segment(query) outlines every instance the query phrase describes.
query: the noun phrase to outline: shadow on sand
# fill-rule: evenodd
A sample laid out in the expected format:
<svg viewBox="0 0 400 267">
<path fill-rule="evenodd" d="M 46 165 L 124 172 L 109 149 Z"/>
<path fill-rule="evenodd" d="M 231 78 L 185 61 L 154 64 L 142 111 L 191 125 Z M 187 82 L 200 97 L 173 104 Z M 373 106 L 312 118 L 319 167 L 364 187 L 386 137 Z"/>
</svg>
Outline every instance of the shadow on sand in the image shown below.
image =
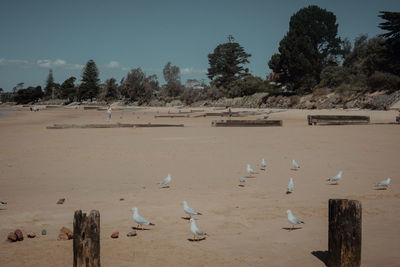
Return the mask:
<svg viewBox="0 0 400 267">
<path fill-rule="evenodd" d="M 326 265 L 327 265 L 328 253 L 328 251 L 312 251 L 311 254 L 320 260 Z"/>
<path fill-rule="evenodd" d="M 282 229 L 289 231 L 295 230 L 302 229 L 302 227 L 293 227 L 295 228 L 287 227 L 283 227 Z"/>
<path fill-rule="evenodd" d="M 198 242 L 202 241 L 206 239 L 206 237 L 205 237 L 198 239 L 188 238 L 187 240 L 191 242 Z"/>
<path fill-rule="evenodd" d="M 152 229 L 145 228 L 131 227 L 133 229 L 138 231 L 145 230 L 150 230 Z"/>
<path fill-rule="evenodd" d="M 383 187 L 376 187 L 378 188 L 374 188 L 374 190 L 387 190 L 387 188 Z"/>
</svg>

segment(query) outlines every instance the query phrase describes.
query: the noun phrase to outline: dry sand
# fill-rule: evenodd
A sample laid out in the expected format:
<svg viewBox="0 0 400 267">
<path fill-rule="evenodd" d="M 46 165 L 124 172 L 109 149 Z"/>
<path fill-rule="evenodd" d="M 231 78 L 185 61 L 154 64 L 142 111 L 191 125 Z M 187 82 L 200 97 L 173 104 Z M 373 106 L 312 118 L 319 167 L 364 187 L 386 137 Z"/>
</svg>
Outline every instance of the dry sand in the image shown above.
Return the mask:
<svg viewBox="0 0 400 267">
<path fill-rule="evenodd" d="M 362 266 L 398 266 L 400 259 L 400 144 L 399 139 L 400 125 L 321 126 L 307 126 L 306 114 L 348 114 L 369 115 L 374 122 L 394 121 L 396 111 L 313 111 L 293 110 L 271 114 L 270 119 L 283 119 L 283 127 L 241 128 L 211 128 L 212 118 L 154 118 L 155 112 L 167 112 L 169 108 L 149 109 L 132 112 L 113 111 L 112 122 L 143 123 L 147 122 L 184 123 L 185 128 L 139 128 L 50 130 L 45 127 L 54 123 L 106 123 L 106 111 L 74 109 L 52 109 L 30 112 L 25 107 L 15 111 L 8 108 L 0 119 L 0 200 L 7 201 L 8 207 L 0 211 L 0 266 L 72 266 L 72 241 L 57 241 L 58 231 L 63 225 L 72 229 L 73 213 L 78 209 L 88 212 L 92 209 L 99 209 L 101 216 L 101 262 L 103 266 L 183 266 L 324 266 L 323 262 L 311 253 L 315 251 L 326 251 L 328 247 L 328 198 L 346 198 L 360 200 L 363 208 Z M 197 225 L 210 235 L 202 242 L 191 242 L 187 239 L 192 237 L 188 221 L 183 220 L 183 200 L 204 215 L 197 217 Z M 133 224 L 131 209 L 138 206 L 140 214 L 156 224 L 147 231 L 140 231 L 136 237 L 126 237 Z M 268 166 L 266 171 L 259 171 L 255 178 L 248 178 L 244 188 L 238 186 L 240 177 L 246 175 L 245 168 L 248 162 L 258 171 L 261 158 L 265 158 Z M 19 227 L 24 233 L 35 231 L 38 237 L 14 243 L 6 242 L 7 234 Z M 302 228 L 290 232 L 284 229 L 290 226 L 285 215 L 288 208 L 306 223 Z M 344 171 L 343 177 L 338 186 L 327 185 L 326 179 L 337 174 L 340 169 Z M 389 177 L 393 180 L 388 190 L 374 190 L 374 184 Z M 170 189 L 161 189 L 158 184 L 169 172 L 173 176 Z M 285 191 L 290 177 L 294 179 L 294 193 L 286 196 Z M 301 166 L 299 171 L 290 171 L 290 162 L 294 158 Z M 109 238 L 113 231 L 120 231 L 120 239 Z M 55 204 L 59 198 L 67 198 L 63 205 Z M 47 231 L 46 237 L 39 234 L 44 227 Z"/>
</svg>

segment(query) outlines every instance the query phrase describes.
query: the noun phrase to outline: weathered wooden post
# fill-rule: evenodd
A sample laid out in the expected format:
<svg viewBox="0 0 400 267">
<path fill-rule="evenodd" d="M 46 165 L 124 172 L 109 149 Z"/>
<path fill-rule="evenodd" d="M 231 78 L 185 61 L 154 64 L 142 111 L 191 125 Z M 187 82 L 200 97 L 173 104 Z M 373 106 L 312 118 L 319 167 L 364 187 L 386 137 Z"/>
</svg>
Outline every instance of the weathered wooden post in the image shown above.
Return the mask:
<svg viewBox="0 0 400 267">
<path fill-rule="evenodd" d="M 73 255 L 74 259 L 73 266 L 75 267 L 79 267 L 83 266 L 88 267 L 100 267 L 100 215 L 99 211 L 95 210 L 91 211 L 88 217 L 81 210 L 77 210 L 74 215 L 73 226 Z"/>
<path fill-rule="evenodd" d="M 327 267 L 334 267 L 361 266 L 361 260 L 362 216 L 361 203 L 355 200 L 339 199 L 329 199 L 329 234 Z"/>
</svg>

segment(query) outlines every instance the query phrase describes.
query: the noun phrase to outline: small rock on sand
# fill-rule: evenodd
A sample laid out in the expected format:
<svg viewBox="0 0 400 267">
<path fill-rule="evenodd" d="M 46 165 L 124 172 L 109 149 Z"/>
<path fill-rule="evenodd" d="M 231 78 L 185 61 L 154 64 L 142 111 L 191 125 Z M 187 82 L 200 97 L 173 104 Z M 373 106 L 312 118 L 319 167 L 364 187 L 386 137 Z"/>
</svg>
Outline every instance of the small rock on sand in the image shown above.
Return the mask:
<svg viewBox="0 0 400 267">
<path fill-rule="evenodd" d="M 16 236 L 15 232 L 11 232 L 7 235 L 9 236 L 7 237 L 9 241 L 14 242 L 18 241 L 17 240 L 17 234 Z"/>
<path fill-rule="evenodd" d="M 27 234 L 27 237 L 30 238 L 35 238 L 36 236 L 37 235 L 33 232 L 31 232 Z"/>
<path fill-rule="evenodd" d="M 42 235 L 46 235 L 47 233 L 46 229 L 43 229 L 41 233 Z"/>
<path fill-rule="evenodd" d="M 68 239 L 68 240 L 73 238 L 73 233 L 70 229 L 66 227 L 62 227 L 60 230 L 60 234 L 62 234 L 62 233 L 66 235 Z"/>
<path fill-rule="evenodd" d="M 128 233 L 127 236 L 129 237 L 136 236 L 137 235 L 136 231 L 132 231 Z"/>
<path fill-rule="evenodd" d="M 57 203 L 58 204 L 63 204 L 65 200 L 65 198 L 62 198 L 58 200 Z"/>
<path fill-rule="evenodd" d="M 111 238 L 118 238 L 119 236 L 119 232 L 114 232 L 113 234 L 112 232 Z"/>
<path fill-rule="evenodd" d="M 16 237 L 17 235 L 17 239 L 18 241 L 22 241 L 24 239 L 22 231 L 20 229 L 16 229 L 15 232 Z"/>
</svg>

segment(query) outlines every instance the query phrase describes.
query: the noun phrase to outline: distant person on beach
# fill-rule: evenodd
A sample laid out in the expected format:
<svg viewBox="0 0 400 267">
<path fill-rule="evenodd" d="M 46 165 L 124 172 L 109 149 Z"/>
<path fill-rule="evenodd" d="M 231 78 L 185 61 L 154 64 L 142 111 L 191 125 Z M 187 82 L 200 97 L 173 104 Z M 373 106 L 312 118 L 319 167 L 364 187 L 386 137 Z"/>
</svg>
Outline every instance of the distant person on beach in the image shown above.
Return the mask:
<svg viewBox="0 0 400 267">
<path fill-rule="evenodd" d="M 228 113 L 229 117 L 232 117 L 232 112 L 230 107 L 229 106 Z"/>
<path fill-rule="evenodd" d="M 107 119 L 108 121 L 111 120 L 111 116 L 112 110 L 110 105 L 108 105 L 107 110 Z"/>
</svg>

